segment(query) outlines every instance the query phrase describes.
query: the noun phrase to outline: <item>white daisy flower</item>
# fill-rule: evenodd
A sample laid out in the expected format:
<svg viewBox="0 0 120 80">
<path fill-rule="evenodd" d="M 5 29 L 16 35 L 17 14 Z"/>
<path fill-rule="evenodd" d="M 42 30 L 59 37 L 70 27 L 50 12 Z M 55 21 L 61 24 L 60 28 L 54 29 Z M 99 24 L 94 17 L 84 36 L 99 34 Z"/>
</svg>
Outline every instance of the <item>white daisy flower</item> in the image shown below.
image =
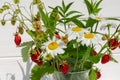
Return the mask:
<svg viewBox="0 0 120 80">
<path fill-rule="evenodd" d="M 69 28 L 67 32 L 68 36 L 68 40 L 70 41 L 71 40 L 77 39 L 78 42 L 80 38 L 82 38 L 83 35 L 85 31 L 84 29 L 77 26 L 76 26 L 74 27 Z"/>
<path fill-rule="evenodd" d="M 62 41 L 57 39 L 56 38 L 56 41 L 54 37 L 53 40 L 48 40 L 48 41 L 44 43 L 44 46 L 46 50 L 46 54 L 50 53 L 53 57 L 57 55 L 58 54 L 63 54 L 65 51 L 64 52 L 63 48 L 67 48 L 66 47 Z"/>
<path fill-rule="evenodd" d="M 108 27 L 112 28 L 116 28 L 118 26 L 114 23 L 107 23 L 102 25 L 101 24 L 100 30 L 104 30 Z"/>
<path fill-rule="evenodd" d="M 94 19 L 98 21 L 104 20 L 103 19 L 103 18 L 97 15 L 91 14 L 90 13 L 90 18 Z"/>
<path fill-rule="evenodd" d="M 85 33 L 82 39 L 81 44 L 84 45 L 88 46 L 91 45 L 89 46 L 93 45 L 91 44 L 96 45 L 98 42 L 97 34 L 96 36 L 94 33 Z"/>
</svg>

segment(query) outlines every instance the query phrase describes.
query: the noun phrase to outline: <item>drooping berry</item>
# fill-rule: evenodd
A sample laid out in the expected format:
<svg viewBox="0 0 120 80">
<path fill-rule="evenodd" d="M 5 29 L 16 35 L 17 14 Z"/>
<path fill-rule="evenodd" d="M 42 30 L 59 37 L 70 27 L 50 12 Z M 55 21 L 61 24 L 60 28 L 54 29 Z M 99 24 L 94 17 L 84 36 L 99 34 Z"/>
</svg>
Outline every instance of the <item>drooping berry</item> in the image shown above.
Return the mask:
<svg viewBox="0 0 120 80">
<path fill-rule="evenodd" d="M 101 74 L 98 70 L 96 73 L 96 77 L 98 80 L 101 76 Z"/>
<path fill-rule="evenodd" d="M 37 52 L 33 53 L 31 56 L 31 60 L 34 62 L 38 62 L 38 60 L 37 60 L 40 54 Z"/>
<path fill-rule="evenodd" d="M 68 73 L 69 67 L 68 63 L 62 63 L 60 66 L 60 71 L 65 75 Z"/>
<path fill-rule="evenodd" d="M 102 56 L 102 58 L 101 63 L 104 64 L 110 61 L 110 55 L 108 54 L 106 54 Z"/>
<path fill-rule="evenodd" d="M 93 51 L 93 56 L 96 56 L 97 54 L 97 53 L 94 49 Z"/>
<path fill-rule="evenodd" d="M 57 32 L 55 32 L 55 36 L 58 40 L 59 39 L 61 38 L 59 33 Z"/>
<path fill-rule="evenodd" d="M 24 30 L 22 26 L 19 26 L 18 28 L 18 32 L 22 35 L 24 32 Z"/>
<path fill-rule="evenodd" d="M 117 48 L 119 44 L 118 40 L 117 40 L 114 38 L 113 38 L 109 40 L 109 46 L 111 50 L 113 50 Z"/>
<path fill-rule="evenodd" d="M 16 46 L 19 46 L 21 42 L 21 36 L 20 35 L 16 33 L 14 39 L 14 43 L 15 41 Z"/>
</svg>

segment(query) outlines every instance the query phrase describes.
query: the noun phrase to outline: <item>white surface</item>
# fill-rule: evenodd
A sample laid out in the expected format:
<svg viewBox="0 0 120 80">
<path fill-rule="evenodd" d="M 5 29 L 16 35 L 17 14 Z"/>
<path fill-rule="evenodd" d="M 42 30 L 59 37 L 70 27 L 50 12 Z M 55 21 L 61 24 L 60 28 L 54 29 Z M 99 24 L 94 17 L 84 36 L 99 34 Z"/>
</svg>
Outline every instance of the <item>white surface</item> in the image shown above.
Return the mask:
<svg viewBox="0 0 120 80">
<path fill-rule="evenodd" d="M 13 32 L 15 32 L 15 26 L 11 26 L 9 22 L 8 22 L 6 26 L 2 27 L 0 24 L 0 80 L 10 80 L 11 76 L 10 74 L 16 75 L 15 76 L 15 80 L 22 80 L 22 73 L 19 66 L 17 62 L 17 60 L 21 63 L 25 70 L 26 66 L 26 63 L 23 63 L 20 57 L 17 56 L 21 56 L 20 49 L 16 47 L 13 41 Z M 119 80 L 120 78 L 119 73 L 120 75 L 120 63 L 117 63 L 119 64 L 114 63 L 110 62 L 112 63 L 108 63 L 104 65 L 100 64 L 97 66 L 100 67 L 102 74 L 102 75 L 101 79 L 98 80 Z M 100 15 L 106 17 L 120 17 L 120 8 L 119 10 L 120 4 L 119 6 L 120 0 L 103 0 L 102 5 L 101 3 L 101 7 L 103 7 L 102 11 L 101 11 Z M 83 4 L 83 0 L 63 0 L 67 3 L 71 1 L 75 1 L 75 2 L 72 7 L 72 9 L 75 9 L 80 11 L 86 14 L 86 10 L 84 6 L 86 5 Z M 44 1 L 46 6 L 54 6 L 60 4 L 61 4 L 61 0 L 41 0 Z M 31 1 L 33 0 L 21 0 L 21 4 L 27 7 L 29 6 L 27 4 Z M 120 62 L 120 56 L 118 51 L 114 56 L 119 62 Z M 2 4 L 7 1 L 12 2 L 12 0 L 0 0 L 0 8 Z M 23 35 L 22 38 L 23 41 L 31 39 L 25 35 Z M 2 18 L 0 14 L 0 16 L 0 21 Z M 48 7 L 47 10 L 49 10 Z M 8 77 L 7 75 L 8 73 Z"/>
</svg>

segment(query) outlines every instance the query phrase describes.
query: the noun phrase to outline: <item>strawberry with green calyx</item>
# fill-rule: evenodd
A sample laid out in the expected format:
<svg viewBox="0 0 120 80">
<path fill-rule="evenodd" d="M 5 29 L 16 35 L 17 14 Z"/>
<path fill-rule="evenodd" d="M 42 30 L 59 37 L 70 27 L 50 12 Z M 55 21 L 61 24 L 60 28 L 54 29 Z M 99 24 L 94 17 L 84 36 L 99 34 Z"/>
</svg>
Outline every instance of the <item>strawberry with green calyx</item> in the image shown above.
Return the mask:
<svg viewBox="0 0 120 80">
<path fill-rule="evenodd" d="M 19 46 L 21 42 L 21 36 L 17 33 L 13 36 L 16 36 L 14 37 L 14 41 L 17 47 L 18 46 Z"/>
<path fill-rule="evenodd" d="M 115 38 L 111 38 L 108 43 L 109 46 L 111 50 L 113 50 L 117 48 L 119 44 L 118 40 Z"/>
<path fill-rule="evenodd" d="M 110 54 L 105 54 L 102 56 L 101 63 L 104 64 L 109 62 L 111 58 Z"/>
<path fill-rule="evenodd" d="M 68 63 L 66 61 L 62 61 L 59 69 L 60 69 L 61 72 L 65 75 L 68 73 L 69 67 Z"/>
</svg>

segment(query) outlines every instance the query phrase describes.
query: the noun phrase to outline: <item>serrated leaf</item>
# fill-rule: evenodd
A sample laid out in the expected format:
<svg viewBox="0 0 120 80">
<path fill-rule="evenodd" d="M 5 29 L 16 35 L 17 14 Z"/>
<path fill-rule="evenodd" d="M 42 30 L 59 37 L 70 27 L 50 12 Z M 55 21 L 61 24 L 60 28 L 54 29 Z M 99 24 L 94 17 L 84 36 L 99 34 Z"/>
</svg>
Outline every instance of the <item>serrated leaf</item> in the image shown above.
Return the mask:
<svg viewBox="0 0 120 80">
<path fill-rule="evenodd" d="M 21 49 L 22 57 L 23 61 L 26 62 L 28 60 L 29 56 L 29 51 L 30 47 L 25 47 Z"/>
<path fill-rule="evenodd" d="M 89 73 L 89 80 L 96 80 L 96 71 L 93 69 L 91 69 Z"/>
<path fill-rule="evenodd" d="M 32 47 L 30 46 L 34 45 L 34 42 L 33 41 L 30 41 L 26 42 L 20 43 L 22 44 L 18 47 L 28 46 Z"/>
<path fill-rule="evenodd" d="M 31 73 L 31 80 L 40 80 L 42 76 L 46 74 L 47 73 L 53 73 L 54 71 L 54 67 L 49 65 L 50 64 L 45 63 L 47 64 L 44 64 L 41 66 L 36 65 L 32 68 Z"/>
</svg>

